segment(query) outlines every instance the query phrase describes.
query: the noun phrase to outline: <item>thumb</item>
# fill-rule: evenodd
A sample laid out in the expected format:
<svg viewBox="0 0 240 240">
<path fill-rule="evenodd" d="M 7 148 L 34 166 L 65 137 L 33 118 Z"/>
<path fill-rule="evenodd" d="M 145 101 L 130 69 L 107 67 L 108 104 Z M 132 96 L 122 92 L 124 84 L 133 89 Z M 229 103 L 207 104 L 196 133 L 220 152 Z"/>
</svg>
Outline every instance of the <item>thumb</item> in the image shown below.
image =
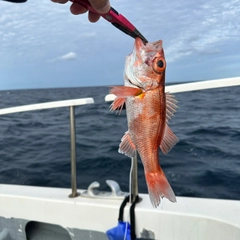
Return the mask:
<svg viewBox="0 0 240 240">
<path fill-rule="evenodd" d="M 98 12 L 101 13 L 107 13 L 110 9 L 110 2 L 107 0 L 89 0 L 89 1 L 94 9 Z"/>
</svg>

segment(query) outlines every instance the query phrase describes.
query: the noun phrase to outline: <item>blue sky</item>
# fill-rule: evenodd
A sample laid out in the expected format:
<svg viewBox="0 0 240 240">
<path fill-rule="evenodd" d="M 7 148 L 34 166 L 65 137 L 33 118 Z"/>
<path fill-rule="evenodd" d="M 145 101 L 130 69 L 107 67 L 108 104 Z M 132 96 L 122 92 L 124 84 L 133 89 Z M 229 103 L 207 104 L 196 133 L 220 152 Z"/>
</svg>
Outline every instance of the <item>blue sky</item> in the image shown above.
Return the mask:
<svg viewBox="0 0 240 240">
<path fill-rule="evenodd" d="M 125 58 L 132 50 L 134 40 L 116 29 L 102 18 L 96 23 L 89 23 L 86 14 L 77 16 L 72 15 L 69 10 L 70 4 L 56 4 L 46 0 L 37 1 L 29 0 L 23 4 L 16 4 L 0 1 L 0 90 L 9 89 L 72 87 L 110 85 L 121 85 L 123 81 L 123 71 Z M 131 21 L 150 42 L 162 39 L 167 63 L 167 69 L 166 82 L 176 82 L 206 80 L 240 76 L 240 0 L 200 0 L 196 1 L 178 0 L 164 1 L 112 0 L 111 5 Z"/>
</svg>

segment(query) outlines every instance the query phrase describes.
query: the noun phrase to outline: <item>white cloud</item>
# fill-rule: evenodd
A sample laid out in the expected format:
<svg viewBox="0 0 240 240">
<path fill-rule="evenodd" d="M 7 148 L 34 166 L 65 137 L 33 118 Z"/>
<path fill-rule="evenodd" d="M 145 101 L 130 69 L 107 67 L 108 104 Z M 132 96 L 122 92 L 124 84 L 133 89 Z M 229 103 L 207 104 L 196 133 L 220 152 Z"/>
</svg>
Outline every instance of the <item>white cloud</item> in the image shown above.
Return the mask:
<svg viewBox="0 0 240 240">
<path fill-rule="evenodd" d="M 76 59 L 77 56 L 76 53 L 72 52 L 70 52 L 64 55 L 59 58 L 61 60 L 71 60 Z"/>
<path fill-rule="evenodd" d="M 48 62 L 63 61 L 75 60 L 77 58 L 77 54 L 73 52 L 69 52 L 69 53 L 63 55 L 59 57 L 49 60 L 48 61 Z"/>
<path fill-rule="evenodd" d="M 226 44 L 230 44 L 238 38 L 240 34 L 240 23 L 239 19 L 240 11 L 240 6 L 236 0 L 231 0 L 227 1 L 223 0 L 215 1 L 217 0 L 209 0 L 207 4 L 203 1 L 198 1 L 197 6 L 190 6 L 191 3 L 185 2 L 181 8 L 183 10 L 176 9 L 173 7 L 169 12 L 177 13 L 174 21 L 170 20 L 171 16 L 165 20 L 166 23 L 171 22 L 172 26 L 172 30 L 168 37 L 169 40 L 165 49 L 165 51 L 169 57 L 169 62 L 174 62 L 189 55 L 202 54 L 202 53 L 211 55 L 215 53 L 219 53 L 219 49 Z M 188 13 L 184 12 L 187 8 Z"/>
</svg>

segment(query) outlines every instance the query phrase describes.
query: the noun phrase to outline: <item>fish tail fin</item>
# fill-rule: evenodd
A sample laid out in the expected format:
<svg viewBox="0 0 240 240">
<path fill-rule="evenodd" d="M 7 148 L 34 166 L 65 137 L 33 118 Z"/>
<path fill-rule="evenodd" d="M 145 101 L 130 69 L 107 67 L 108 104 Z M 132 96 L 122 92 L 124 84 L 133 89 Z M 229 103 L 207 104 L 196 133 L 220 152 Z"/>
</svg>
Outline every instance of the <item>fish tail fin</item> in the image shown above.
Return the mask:
<svg viewBox="0 0 240 240">
<path fill-rule="evenodd" d="M 154 208 L 155 207 L 156 208 L 160 203 L 161 202 L 161 198 L 165 197 L 169 199 L 172 202 L 176 202 L 176 198 L 174 193 L 162 169 L 157 170 L 159 171 L 153 172 L 147 172 L 145 173 L 148 190 L 151 202 Z"/>
</svg>

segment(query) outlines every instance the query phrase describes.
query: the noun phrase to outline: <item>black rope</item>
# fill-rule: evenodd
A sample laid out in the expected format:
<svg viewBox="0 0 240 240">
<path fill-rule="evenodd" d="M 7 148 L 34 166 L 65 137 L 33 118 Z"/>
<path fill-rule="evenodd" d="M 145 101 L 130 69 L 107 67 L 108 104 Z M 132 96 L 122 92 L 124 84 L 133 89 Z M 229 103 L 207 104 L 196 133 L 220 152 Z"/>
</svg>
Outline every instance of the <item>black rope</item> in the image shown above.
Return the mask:
<svg viewBox="0 0 240 240">
<path fill-rule="evenodd" d="M 138 194 L 135 198 L 135 199 L 130 208 L 130 224 L 131 236 L 131 240 L 136 240 L 135 223 L 135 207 L 136 205 L 139 201 L 139 197 Z M 121 205 L 119 210 L 119 214 L 118 221 L 122 221 L 123 222 L 124 209 L 127 203 L 129 202 L 130 196 L 126 196 Z"/>
<path fill-rule="evenodd" d="M 119 214 L 118 221 L 122 221 L 123 223 L 123 217 L 124 209 L 127 203 L 128 201 L 129 203 L 129 197 L 131 196 L 127 196 L 127 198 L 126 196 L 122 203 L 119 210 Z"/>
<path fill-rule="evenodd" d="M 131 240 L 135 240 L 136 239 L 135 226 L 135 206 L 139 201 L 139 196 L 137 195 L 135 199 L 130 208 L 130 222 L 131 236 Z"/>
</svg>

